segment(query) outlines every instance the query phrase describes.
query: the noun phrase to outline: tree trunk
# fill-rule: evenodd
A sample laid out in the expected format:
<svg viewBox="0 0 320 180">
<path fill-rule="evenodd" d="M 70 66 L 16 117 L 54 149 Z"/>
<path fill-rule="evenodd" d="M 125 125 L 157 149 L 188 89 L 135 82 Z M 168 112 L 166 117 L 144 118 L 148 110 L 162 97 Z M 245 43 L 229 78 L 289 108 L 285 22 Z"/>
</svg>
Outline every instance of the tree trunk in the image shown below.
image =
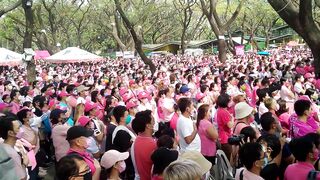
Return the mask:
<svg viewBox="0 0 320 180">
<path fill-rule="evenodd" d="M 152 61 L 148 58 L 147 58 L 142 49 L 142 41 L 138 36 L 133 26 L 127 17 L 123 10 L 119 1 L 120 0 L 114 0 L 116 7 L 120 14 L 123 20 L 125 25 L 130 33 L 134 41 L 136 51 L 137 51 L 141 58 L 144 63 L 149 66 L 150 70 L 152 74 L 153 75 L 156 71 L 156 67 Z"/>
<path fill-rule="evenodd" d="M 286 23 L 293 29 L 303 38 L 310 48 L 314 57 L 315 70 L 315 74 L 316 78 L 320 78 L 320 60 L 319 56 L 320 50 L 320 29 L 316 24 L 315 19 L 313 19 L 313 0 L 300 0 L 299 4 L 294 4 L 290 2 L 275 0 L 267 0 L 273 8 Z"/>
<path fill-rule="evenodd" d="M 218 49 L 219 53 L 218 55 L 220 62 L 224 63 L 225 61 L 226 63 L 227 56 L 226 58 L 227 52 L 227 48 L 226 50 L 227 46 L 226 41 L 223 39 L 219 39 L 218 42 Z"/>
<path fill-rule="evenodd" d="M 23 48 L 32 48 L 32 39 L 34 23 L 32 8 L 31 6 L 27 6 L 27 0 L 23 0 L 23 4 L 22 5 L 24 10 L 26 23 L 25 35 L 24 36 Z M 31 83 L 36 80 L 36 68 L 33 57 L 32 60 L 28 62 L 27 63 L 27 79 L 29 83 Z"/>
<path fill-rule="evenodd" d="M 186 47 L 185 38 L 186 30 L 183 30 L 181 38 L 181 54 L 184 54 L 185 52 Z"/>
</svg>

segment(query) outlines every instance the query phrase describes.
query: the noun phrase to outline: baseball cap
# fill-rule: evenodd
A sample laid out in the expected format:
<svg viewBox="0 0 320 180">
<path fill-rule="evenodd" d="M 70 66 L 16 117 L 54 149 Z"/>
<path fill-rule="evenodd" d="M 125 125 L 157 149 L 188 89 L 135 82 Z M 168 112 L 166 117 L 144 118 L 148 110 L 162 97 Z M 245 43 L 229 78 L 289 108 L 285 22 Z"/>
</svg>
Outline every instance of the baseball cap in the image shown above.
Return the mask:
<svg viewBox="0 0 320 180">
<path fill-rule="evenodd" d="M 206 95 L 203 93 L 200 92 L 196 94 L 196 100 L 198 101 L 205 97 Z"/>
<path fill-rule="evenodd" d="M 92 110 L 93 109 L 98 107 L 98 104 L 93 102 L 86 102 L 85 105 L 85 112 L 88 112 Z"/>
<path fill-rule="evenodd" d="M 88 117 L 86 116 L 82 116 L 78 119 L 78 123 L 80 127 L 81 126 L 85 127 L 88 123 L 89 122 L 92 120 Z"/>
<path fill-rule="evenodd" d="M 89 90 L 89 87 L 85 87 L 84 85 L 81 85 L 77 87 L 78 94 L 79 92 L 80 94 L 80 92 Z"/>
<path fill-rule="evenodd" d="M 148 93 L 147 93 L 144 91 L 140 92 L 138 95 L 138 99 L 148 98 L 149 97 Z"/>
<path fill-rule="evenodd" d="M 137 101 L 131 100 L 130 101 L 126 103 L 126 108 L 129 109 L 135 107 L 139 106 L 137 105 L 139 104 L 135 102 Z"/>
<path fill-rule="evenodd" d="M 55 117 L 60 117 L 60 114 L 68 112 L 66 110 L 56 109 L 55 109 L 51 111 L 50 115 L 50 119 L 54 118 Z"/>
<path fill-rule="evenodd" d="M 129 93 L 125 93 L 127 94 L 124 94 L 122 98 L 123 99 L 123 103 L 124 101 L 125 103 L 134 97 L 133 94 Z"/>
<path fill-rule="evenodd" d="M 93 135 L 93 131 L 81 126 L 74 126 L 70 128 L 69 128 L 67 132 L 67 135 L 66 140 L 70 141 L 71 140 L 78 138 L 82 136 L 87 137 L 89 137 Z"/>
<path fill-rule="evenodd" d="M 57 95 L 60 97 L 64 97 L 69 96 L 69 93 L 65 92 L 67 91 L 62 91 Z"/>
<path fill-rule="evenodd" d="M 196 151 L 187 151 L 181 155 L 180 158 L 181 159 L 190 160 L 195 162 L 200 166 L 202 175 L 203 175 L 208 172 L 211 168 L 212 167 L 212 163 L 206 159 L 205 158 L 200 152 Z"/>
<path fill-rule="evenodd" d="M 182 85 L 180 89 L 180 93 L 185 93 L 189 91 L 191 89 L 186 85 Z"/>
<path fill-rule="evenodd" d="M 100 163 L 102 167 L 105 167 L 103 168 L 108 169 L 112 167 L 116 162 L 126 160 L 129 156 L 129 152 L 126 152 L 122 153 L 116 150 L 110 150 L 106 152 L 105 152 L 102 157 L 101 159 L 101 163 Z"/>
<path fill-rule="evenodd" d="M 253 109 L 251 106 L 250 106 L 245 102 L 240 102 L 236 104 L 235 107 L 235 119 L 240 119 L 244 118 L 248 116 L 252 113 Z"/>
</svg>

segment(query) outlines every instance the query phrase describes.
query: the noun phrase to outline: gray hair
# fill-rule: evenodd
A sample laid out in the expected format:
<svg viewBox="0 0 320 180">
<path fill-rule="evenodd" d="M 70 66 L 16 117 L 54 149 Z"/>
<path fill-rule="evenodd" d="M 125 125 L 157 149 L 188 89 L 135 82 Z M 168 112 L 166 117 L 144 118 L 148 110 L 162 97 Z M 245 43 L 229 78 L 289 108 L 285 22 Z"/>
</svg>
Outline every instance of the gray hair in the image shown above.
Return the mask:
<svg viewBox="0 0 320 180">
<path fill-rule="evenodd" d="M 200 180 L 200 179 L 202 176 L 201 169 L 199 165 L 193 161 L 189 160 L 177 160 L 173 162 L 165 169 L 163 174 L 164 180 Z"/>
</svg>

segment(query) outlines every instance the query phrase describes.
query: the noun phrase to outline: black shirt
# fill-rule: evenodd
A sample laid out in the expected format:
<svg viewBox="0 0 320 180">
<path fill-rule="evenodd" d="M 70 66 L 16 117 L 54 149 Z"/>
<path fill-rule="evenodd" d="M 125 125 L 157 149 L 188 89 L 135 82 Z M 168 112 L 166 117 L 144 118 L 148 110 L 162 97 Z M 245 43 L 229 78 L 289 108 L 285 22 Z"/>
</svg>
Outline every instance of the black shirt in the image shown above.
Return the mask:
<svg viewBox="0 0 320 180">
<path fill-rule="evenodd" d="M 280 169 L 276 163 L 272 163 L 270 164 L 269 164 L 262 169 L 260 173 L 260 176 L 266 180 L 278 180 L 278 178 L 280 175 Z"/>
</svg>

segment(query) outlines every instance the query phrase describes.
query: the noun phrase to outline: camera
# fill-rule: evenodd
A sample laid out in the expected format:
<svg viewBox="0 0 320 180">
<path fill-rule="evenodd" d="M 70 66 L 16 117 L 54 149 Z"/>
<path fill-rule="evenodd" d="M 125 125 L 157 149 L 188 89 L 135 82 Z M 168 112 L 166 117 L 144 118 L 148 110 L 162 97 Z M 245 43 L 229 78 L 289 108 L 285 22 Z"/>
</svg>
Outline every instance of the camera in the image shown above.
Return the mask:
<svg viewBox="0 0 320 180">
<path fill-rule="evenodd" d="M 232 136 L 228 138 L 228 143 L 231 145 L 240 145 L 241 140 L 244 139 L 245 136 L 242 134 L 238 135 L 232 135 Z"/>
</svg>

